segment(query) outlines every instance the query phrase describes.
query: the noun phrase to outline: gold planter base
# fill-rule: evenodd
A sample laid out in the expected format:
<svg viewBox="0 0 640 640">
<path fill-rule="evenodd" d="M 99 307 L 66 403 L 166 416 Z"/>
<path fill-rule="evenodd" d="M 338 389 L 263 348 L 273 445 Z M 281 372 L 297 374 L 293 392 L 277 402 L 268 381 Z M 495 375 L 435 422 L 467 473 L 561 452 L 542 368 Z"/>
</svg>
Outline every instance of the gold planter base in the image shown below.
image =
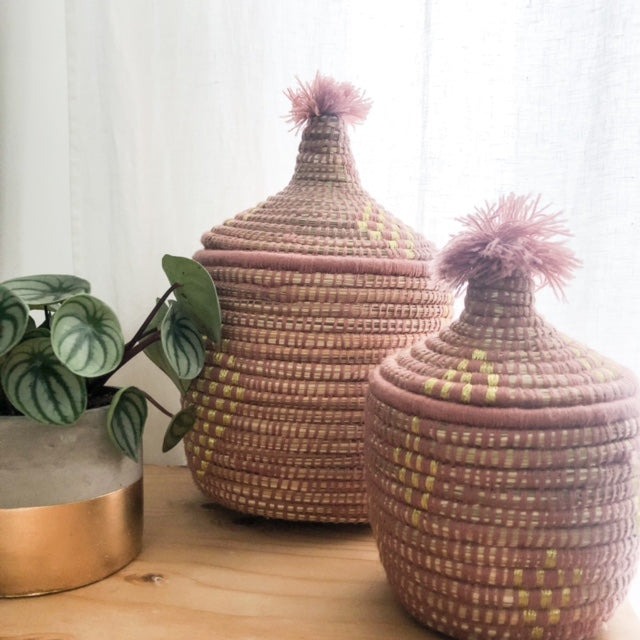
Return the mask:
<svg viewBox="0 0 640 640">
<path fill-rule="evenodd" d="M 141 549 L 143 522 L 143 487 L 141 478 L 129 486 L 89 500 L 58 505 L 21 508 L 0 508 L 0 597 L 15 597 L 37 595 L 76 588 L 99 580 L 117 571 L 135 558 Z"/>
</svg>

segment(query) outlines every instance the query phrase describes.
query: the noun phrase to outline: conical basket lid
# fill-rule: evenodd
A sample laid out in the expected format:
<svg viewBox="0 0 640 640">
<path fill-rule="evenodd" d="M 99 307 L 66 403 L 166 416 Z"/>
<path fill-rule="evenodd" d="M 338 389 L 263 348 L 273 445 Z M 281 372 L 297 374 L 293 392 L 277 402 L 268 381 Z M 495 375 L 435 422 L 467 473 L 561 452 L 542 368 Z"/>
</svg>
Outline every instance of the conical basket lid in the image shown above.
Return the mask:
<svg viewBox="0 0 640 640">
<path fill-rule="evenodd" d="M 284 262 L 287 266 L 297 260 L 302 263 L 319 265 L 317 258 L 339 271 L 365 271 L 372 262 L 396 262 L 396 266 L 387 267 L 386 271 L 416 273 L 425 269 L 417 263 L 431 260 L 435 254 L 434 246 L 379 205 L 361 186 L 346 130 L 347 126 L 363 120 L 370 107 L 369 101 L 351 85 L 318 75 L 311 85 L 300 84 L 300 90 L 287 92 L 293 104 L 290 121 L 303 130 L 293 177 L 282 191 L 205 233 L 202 238 L 204 252 L 216 251 L 216 260 L 225 260 L 225 252 L 258 252 L 252 257 L 242 256 L 252 264 L 267 266 Z M 271 254 L 288 254 L 284 258 Z M 207 256 L 200 254 L 201 258 L 206 262 Z"/>
<path fill-rule="evenodd" d="M 529 424 L 561 426 L 565 420 L 573 424 L 580 414 L 591 421 L 595 412 L 621 417 L 637 410 L 637 382 L 629 371 L 558 331 L 536 312 L 534 304 L 536 280 L 551 284 L 558 292 L 578 262 L 562 243 L 549 241 L 550 237 L 563 231 L 557 217 L 536 212 L 538 201 L 512 196 L 485 211 L 480 211 L 466 221 L 467 230 L 446 246 L 437 262 L 441 276 L 455 287 L 468 282 L 463 312 L 449 327 L 385 361 L 378 376 L 400 392 L 417 395 L 434 414 L 451 416 L 452 407 L 458 404 L 468 423 L 478 419 L 481 423 L 521 426 L 521 420 Z M 511 412 L 491 410 L 510 408 Z"/>
</svg>

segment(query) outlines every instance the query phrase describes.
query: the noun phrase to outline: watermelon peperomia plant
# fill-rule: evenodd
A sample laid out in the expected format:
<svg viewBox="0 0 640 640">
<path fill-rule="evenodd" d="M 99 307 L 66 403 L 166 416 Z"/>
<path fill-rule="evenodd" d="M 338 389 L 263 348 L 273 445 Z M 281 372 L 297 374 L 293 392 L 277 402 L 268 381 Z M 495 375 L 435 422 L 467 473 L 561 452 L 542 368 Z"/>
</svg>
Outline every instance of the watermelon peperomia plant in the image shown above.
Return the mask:
<svg viewBox="0 0 640 640">
<path fill-rule="evenodd" d="M 138 460 L 142 433 L 147 414 L 147 399 L 172 418 L 164 437 L 163 451 L 167 451 L 180 441 L 195 423 L 195 409 L 189 405 L 173 416 L 148 394 L 133 385 L 114 392 L 107 384 L 110 377 L 137 354 L 144 352 L 174 383 L 182 394 L 203 368 L 205 355 L 204 340 L 221 341 L 221 312 L 216 290 L 210 275 L 200 264 L 188 258 L 164 255 L 161 264 L 170 284 L 133 337 L 126 343 L 120 324 L 113 310 L 102 301 L 91 295 L 89 282 L 73 275 L 41 275 L 22 277 L 0 283 L 0 415 L 22 414 L 38 422 L 59 425 L 71 425 L 91 406 L 100 404 L 99 398 L 111 397 L 107 420 L 107 429 L 114 444 L 132 459 Z M 38 327 L 30 313 L 33 309 L 44 312 L 44 319 Z"/>
</svg>

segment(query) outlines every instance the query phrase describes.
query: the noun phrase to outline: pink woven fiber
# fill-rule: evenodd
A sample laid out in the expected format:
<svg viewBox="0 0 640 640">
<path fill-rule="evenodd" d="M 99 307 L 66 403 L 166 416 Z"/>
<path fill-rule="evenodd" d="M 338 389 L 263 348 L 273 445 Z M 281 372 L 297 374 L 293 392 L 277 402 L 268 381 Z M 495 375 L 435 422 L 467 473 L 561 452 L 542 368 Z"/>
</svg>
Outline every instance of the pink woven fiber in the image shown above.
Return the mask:
<svg viewBox="0 0 640 640">
<path fill-rule="evenodd" d="M 448 244 L 437 259 L 440 275 L 458 289 L 467 283 L 464 310 L 448 327 L 388 357 L 372 372 L 365 410 L 365 475 L 369 496 L 369 514 L 383 565 L 400 601 L 421 623 L 461 640 L 517 639 L 582 640 L 591 637 L 622 600 L 635 570 L 639 547 L 637 497 L 640 400 L 637 381 L 629 371 L 557 331 L 534 310 L 535 287 L 549 283 L 559 293 L 578 262 L 556 236 L 568 235 L 557 215 L 539 210 L 539 200 L 509 196 L 465 219 L 463 232 Z"/>
<path fill-rule="evenodd" d="M 363 472 L 363 408 L 370 370 L 386 356 L 443 327 L 451 319 L 451 290 L 432 275 L 433 245 L 389 213 L 361 187 L 345 126 L 364 120 L 371 103 L 354 86 L 317 75 L 313 82 L 286 92 L 292 102 L 290 122 L 303 133 L 291 182 L 280 192 L 202 235 L 203 248 L 194 257 L 211 272 L 222 306 L 223 339 L 220 345 L 208 344 L 206 367 L 188 392 L 188 401 L 196 404 L 198 416 L 195 428 L 185 439 L 186 455 L 196 483 L 210 498 L 232 509 L 268 517 L 326 522 L 366 522 L 367 506 Z"/>
</svg>

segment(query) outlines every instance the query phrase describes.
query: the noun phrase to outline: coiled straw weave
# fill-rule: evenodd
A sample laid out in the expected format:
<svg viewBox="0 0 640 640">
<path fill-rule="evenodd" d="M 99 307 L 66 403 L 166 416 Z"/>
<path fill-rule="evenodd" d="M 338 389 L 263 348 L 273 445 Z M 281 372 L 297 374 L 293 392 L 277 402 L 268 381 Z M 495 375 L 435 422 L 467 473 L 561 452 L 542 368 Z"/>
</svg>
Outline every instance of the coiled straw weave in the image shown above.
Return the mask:
<svg viewBox="0 0 640 640">
<path fill-rule="evenodd" d="M 430 265 L 435 248 L 376 203 L 360 184 L 345 128 L 348 115 L 334 100 L 330 111 L 314 110 L 306 120 L 292 181 L 281 192 L 204 234 L 196 259 L 208 269 L 216 285 L 222 309 L 223 339 L 220 345 L 209 344 L 205 369 L 189 390 L 186 401 L 197 406 L 197 426 L 185 439 L 188 462 L 197 485 L 215 501 L 234 510 L 275 518 L 329 522 L 363 522 L 368 519 L 363 470 L 363 408 L 369 373 L 384 357 L 439 329 L 451 318 L 451 290 L 432 278 Z M 319 75 L 313 85 L 302 88 L 315 98 L 328 94 L 341 98 L 351 90 Z"/>
<path fill-rule="evenodd" d="M 546 235 L 557 230 L 551 219 L 535 211 L 527 200 L 511 197 L 466 223 L 471 230 L 444 250 L 439 260 L 442 274 L 456 275 L 478 269 L 468 282 L 464 311 L 447 329 L 385 359 L 373 372 L 366 407 L 365 467 L 370 499 L 370 518 L 388 580 L 405 608 L 424 624 L 461 640 L 561 640 L 589 639 L 620 603 L 634 573 L 638 553 L 637 460 L 640 411 L 635 378 L 623 368 L 558 332 L 534 311 L 534 273 L 524 259 L 555 252 Z M 527 240 L 539 233 L 542 247 Z M 505 268 L 503 256 L 511 256 L 512 268 Z"/>
</svg>

